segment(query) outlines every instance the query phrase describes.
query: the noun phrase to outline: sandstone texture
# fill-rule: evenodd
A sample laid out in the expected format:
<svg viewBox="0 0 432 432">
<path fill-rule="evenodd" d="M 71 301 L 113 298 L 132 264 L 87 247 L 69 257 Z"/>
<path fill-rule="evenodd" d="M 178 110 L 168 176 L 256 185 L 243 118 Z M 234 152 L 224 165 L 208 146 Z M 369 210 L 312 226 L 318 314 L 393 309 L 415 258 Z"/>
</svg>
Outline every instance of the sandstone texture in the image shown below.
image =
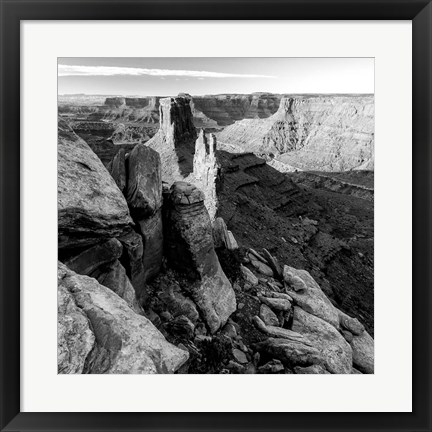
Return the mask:
<svg viewBox="0 0 432 432">
<path fill-rule="evenodd" d="M 85 360 L 83 372 L 89 373 L 133 374 L 142 373 L 174 373 L 188 358 L 188 353 L 167 342 L 163 336 L 148 319 L 132 311 L 125 301 L 111 290 L 101 285 L 93 278 L 77 275 L 59 262 L 58 273 L 58 283 L 59 291 L 79 308 L 80 313 L 80 323 L 59 332 L 63 340 L 62 346 L 80 345 L 80 358 Z M 72 309 L 62 308 L 58 318 L 64 323 L 75 320 L 69 313 L 76 313 L 76 308 L 72 305 Z M 76 362 L 74 368 L 78 371 L 82 366 Z M 92 340 L 93 345 L 89 351 Z"/>
<path fill-rule="evenodd" d="M 57 347 L 58 374 L 82 374 L 86 359 L 93 348 L 95 342 L 95 338 L 86 314 L 77 306 L 71 293 L 63 286 L 59 284 L 57 296 L 58 310 Z"/>
<path fill-rule="evenodd" d="M 102 240 L 126 234 L 131 228 L 132 223 L 126 201 L 117 186 L 115 182 L 99 159 L 84 141 L 75 135 L 72 131 L 61 124 L 59 128 L 58 137 L 58 236 L 59 249 L 66 247 L 80 247 L 93 244 Z"/>
<path fill-rule="evenodd" d="M 306 336 L 320 352 L 325 366 L 328 371 L 335 374 L 350 374 L 353 363 L 353 359 L 352 350 L 350 346 L 343 337 L 334 327 L 323 320 L 306 312 L 298 307 L 294 307 L 294 318 L 292 330 Z"/>
<path fill-rule="evenodd" d="M 339 328 L 339 317 L 338 312 L 316 282 L 308 272 L 304 270 L 298 270 L 288 266 L 284 266 L 284 276 L 285 280 L 289 285 L 294 280 L 296 284 L 298 282 L 295 278 L 304 283 L 300 286 L 304 286 L 307 288 L 300 290 L 296 290 L 293 283 L 293 290 L 288 293 L 293 299 L 296 304 L 309 313 L 317 317 L 322 319 L 330 324 L 335 328 Z"/>
<path fill-rule="evenodd" d="M 204 204 L 204 194 L 193 185 L 183 182 L 175 182 L 171 188 L 169 213 L 167 219 L 168 223 L 166 239 L 168 259 L 171 265 L 179 271 L 187 274 L 195 283 L 191 285 L 191 296 L 203 315 L 210 330 L 214 332 L 225 324 L 230 315 L 236 310 L 236 304 L 235 295 L 230 282 L 225 275 L 221 267 L 214 248 L 211 221 Z"/>
<path fill-rule="evenodd" d="M 123 299 L 134 312 L 141 315 L 143 311 L 137 300 L 135 291 L 128 277 L 124 268 L 118 260 L 115 260 L 114 262 L 99 268 L 89 275 L 93 277 L 101 284 L 110 289 Z"/>
<path fill-rule="evenodd" d="M 240 151 L 252 151 L 258 154 L 270 155 L 282 163 L 299 170 L 340 172 L 353 169 L 374 170 L 374 100 L 373 96 L 287 96 L 281 99 L 278 111 L 268 118 L 255 120 L 244 119 L 229 126 L 217 135 L 220 143 L 227 143 Z"/>
<path fill-rule="evenodd" d="M 142 259 L 143 264 L 144 280 L 147 280 L 153 277 L 159 272 L 162 261 L 163 249 L 162 212 L 162 174 L 160 156 L 156 151 L 142 144 L 134 148 L 129 157 L 127 163 L 127 168 L 128 175 L 126 197 L 132 216 L 142 237 L 143 250 Z"/>
</svg>

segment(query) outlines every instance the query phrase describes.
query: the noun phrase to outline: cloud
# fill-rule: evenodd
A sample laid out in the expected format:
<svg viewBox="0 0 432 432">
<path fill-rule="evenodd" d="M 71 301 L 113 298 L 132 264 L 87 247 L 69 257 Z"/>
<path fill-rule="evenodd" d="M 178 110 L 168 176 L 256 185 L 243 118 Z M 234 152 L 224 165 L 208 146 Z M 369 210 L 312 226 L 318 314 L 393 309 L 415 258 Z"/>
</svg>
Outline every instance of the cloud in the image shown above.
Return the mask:
<svg viewBox="0 0 432 432">
<path fill-rule="evenodd" d="M 180 70 L 162 69 L 151 69 L 126 67 L 94 66 L 64 65 L 58 64 L 58 76 L 62 77 L 65 76 L 152 76 L 163 77 L 172 76 L 181 77 L 206 78 L 276 78 L 275 76 L 252 74 L 245 74 L 227 73 L 207 71 Z"/>
</svg>

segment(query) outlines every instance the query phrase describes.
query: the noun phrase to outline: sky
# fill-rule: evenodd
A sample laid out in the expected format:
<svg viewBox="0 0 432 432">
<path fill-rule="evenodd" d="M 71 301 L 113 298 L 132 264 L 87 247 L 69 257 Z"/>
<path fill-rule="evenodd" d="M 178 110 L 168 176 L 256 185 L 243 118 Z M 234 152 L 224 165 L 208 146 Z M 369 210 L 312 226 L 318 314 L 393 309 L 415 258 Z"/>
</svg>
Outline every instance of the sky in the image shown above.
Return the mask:
<svg viewBox="0 0 432 432">
<path fill-rule="evenodd" d="M 196 95 L 230 93 L 242 93 L 263 92 L 297 94 L 308 93 L 374 93 L 374 58 L 213 58 L 209 57 L 189 58 L 58 58 L 58 94 L 97 94 L 101 95 L 172 96 L 182 92 Z"/>
</svg>

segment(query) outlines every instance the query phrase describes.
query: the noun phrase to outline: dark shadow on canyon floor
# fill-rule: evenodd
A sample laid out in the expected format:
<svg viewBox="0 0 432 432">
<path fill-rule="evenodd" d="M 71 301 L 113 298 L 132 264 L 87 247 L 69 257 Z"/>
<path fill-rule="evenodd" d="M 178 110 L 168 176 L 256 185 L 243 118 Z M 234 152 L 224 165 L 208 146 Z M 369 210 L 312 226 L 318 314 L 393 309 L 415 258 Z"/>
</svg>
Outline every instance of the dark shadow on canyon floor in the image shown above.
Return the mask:
<svg viewBox="0 0 432 432">
<path fill-rule="evenodd" d="M 311 186 L 309 177 L 316 177 L 316 173 L 299 173 L 283 174 L 270 166 L 262 159 L 251 153 L 233 154 L 220 150 L 218 154 L 222 165 L 224 182 L 220 195 L 220 214 L 241 245 L 258 249 L 265 247 L 283 263 L 308 270 L 335 304 L 347 313 L 357 317 L 363 322 L 370 333 L 374 334 L 374 212 L 373 200 L 360 198 L 345 190 L 332 190 L 318 181 Z M 366 178 L 373 183 L 373 173 L 368 173 Z M 342 177 L 345 173 L 332 173 Z"/>
</svg>

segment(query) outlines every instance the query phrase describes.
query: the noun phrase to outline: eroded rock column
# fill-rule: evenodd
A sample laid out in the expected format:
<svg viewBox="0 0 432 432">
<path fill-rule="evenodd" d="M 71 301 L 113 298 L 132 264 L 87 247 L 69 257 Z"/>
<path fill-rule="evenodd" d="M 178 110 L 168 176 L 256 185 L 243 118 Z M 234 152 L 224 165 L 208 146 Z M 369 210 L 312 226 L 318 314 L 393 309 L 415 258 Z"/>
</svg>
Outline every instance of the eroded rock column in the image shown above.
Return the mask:
<svg viewBox="0 0 432 432">
<path fill-rule="evenodd" d="M 177 182 L 172 185 L 167 204 L 167 210 L 165 234 L 166 242 L 166 253 L 170 266 L 188 276 L 191 281 L 189 294 L 196 304 L 202 316 L 212 333 L 216 331 L 225 324 L 230 315 L 236 310 L 236 301 L 233 289 L 222 269 L 214 249 L 211 221 L 207 210 L 204 204 L 204 194 L 192 184 L 184 182 Z"/>
</svg>

